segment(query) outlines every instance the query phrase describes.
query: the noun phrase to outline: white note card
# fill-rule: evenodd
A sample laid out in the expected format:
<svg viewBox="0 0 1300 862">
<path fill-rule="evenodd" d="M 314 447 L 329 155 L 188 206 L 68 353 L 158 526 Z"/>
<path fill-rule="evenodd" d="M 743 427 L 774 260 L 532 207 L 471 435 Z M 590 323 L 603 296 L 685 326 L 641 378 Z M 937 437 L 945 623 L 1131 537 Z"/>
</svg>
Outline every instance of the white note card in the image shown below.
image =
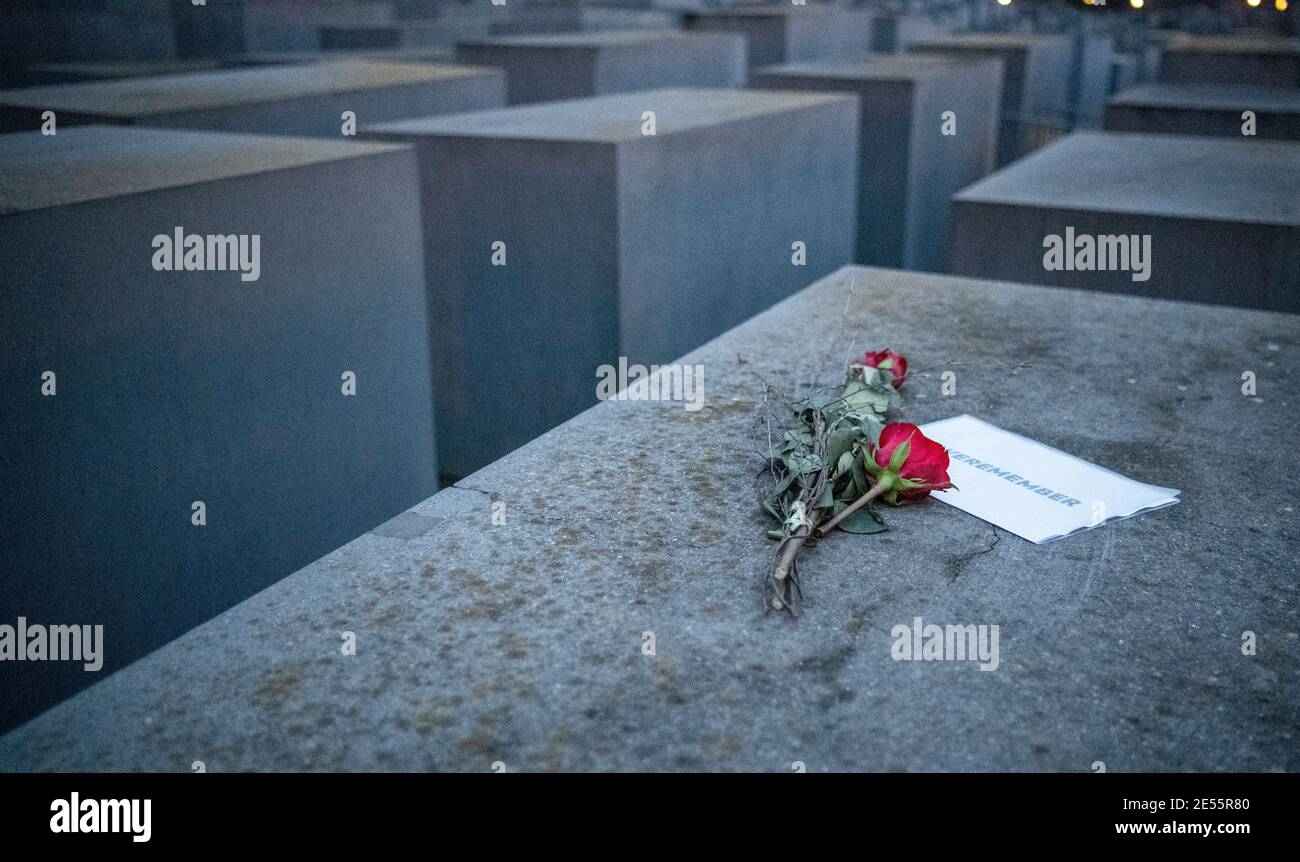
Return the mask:
<svg viewBox="0 0 1300 862">
<path fill-rule="evenodd" d="M 1178 503 L 1179 490 L 1140 483 L 1038 442 L 1007 431 L 965 414 L 921 426 L 921 432 L 950 450 L 949 477 L 958 488 L 930 496 L 1036 543 L 1043 543 L 1110 522 Z"/>
</svg>

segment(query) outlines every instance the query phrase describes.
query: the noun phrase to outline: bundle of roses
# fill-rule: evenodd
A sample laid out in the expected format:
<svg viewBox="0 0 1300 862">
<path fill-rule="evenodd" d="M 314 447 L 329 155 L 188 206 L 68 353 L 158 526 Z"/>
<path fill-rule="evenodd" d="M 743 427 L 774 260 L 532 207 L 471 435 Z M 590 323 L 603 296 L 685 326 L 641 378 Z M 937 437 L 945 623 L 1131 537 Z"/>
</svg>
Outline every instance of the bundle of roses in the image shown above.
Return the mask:
<svg viewBox="0 0 1300 862">
<path fill-rule="evenodd" d="M 878 510 L 879 500 L 894 506 L 923 499 L 932 491 L 953 487 L 947 474 L 948 456 L 942 445 L 925 437 L 914 424 L 887 421 L 903 404 L 900 392 L 907 374 L 907 358 L 887 350 L 867 353 L 849 366 L 843 389 L 809 397 L 792 405 L 791 423 L 784 427 L 778 452 L 774 441 L 759 482 L 762 507 L 781 524 L 767 534 L 778 542 L 773 565 L 766 582 L 767 599 L 771 607 L 797 613 L 797 600 L 801 595 L 798 574 L 799 556 L 804 549 L 835 530 L 859 534 L 877 533 L 888 529 Z"/>
</svg>

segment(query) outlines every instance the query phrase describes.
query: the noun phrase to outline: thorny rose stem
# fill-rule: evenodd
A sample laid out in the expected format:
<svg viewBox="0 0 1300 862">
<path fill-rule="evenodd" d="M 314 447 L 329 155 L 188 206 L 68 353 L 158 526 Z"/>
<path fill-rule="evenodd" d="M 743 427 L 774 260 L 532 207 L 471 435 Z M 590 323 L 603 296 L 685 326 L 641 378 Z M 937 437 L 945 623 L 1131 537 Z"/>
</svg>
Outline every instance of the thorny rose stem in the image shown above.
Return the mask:
<svg viewBox="0 0 1300 862">
<path fill-rule="evenodd" d="M 842 511 L 823 524 L 818 530 L 819 537 L 824 537 L 840 522 L 869 502 L 879 496 L 887 490 L 888 484 L 879 481 L 867 492 Z"/>
<path fill-rule="evenodd" d="M 799 531 L 790 535 L 774 573 L 775 580 L 780 582 L 787 576 L 793 563 L 801 549 L 811 535 L 811 531 L 803 526 Z M 837 524 L 867 503 L 884 493 L 887 487 L 884 483 L 878 483 L 840 513 L 829 520 L 818 529 L 818 537 L 825 537 Z"/>
<path fill-rule="evenodd" d="M 798 532 L 791 534 L 787 542 L 783 553 L 774 572 L 774 579 L 778 582 L 782 581 L 788 574 L 791 567 L 800 550 L 811 534 L 806 526 L 800 528 Z"/>
</svg>

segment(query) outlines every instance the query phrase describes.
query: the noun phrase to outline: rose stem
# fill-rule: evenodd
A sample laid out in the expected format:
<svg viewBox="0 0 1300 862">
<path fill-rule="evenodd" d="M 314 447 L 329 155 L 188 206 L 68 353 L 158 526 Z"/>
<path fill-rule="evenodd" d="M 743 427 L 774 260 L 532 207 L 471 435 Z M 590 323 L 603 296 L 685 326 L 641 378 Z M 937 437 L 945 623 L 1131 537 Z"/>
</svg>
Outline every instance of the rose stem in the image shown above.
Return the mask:
<svg viewBox="0 0 1300 862">
<path fill-rule="evenodd" d="M 805 527 L 801 527 L 799 532 L 792 534 L 783 551 L 774 572 L 774 579 L 779 582 L 785 578 L 800 550 L 812 533 Z"/>
<path fill-rule="evenodd" d="M 886 489 L 886 485 L 878 483 L 841 512 L 823 524 L 818 531 L 818 536 L 825 537 L 836 525 L 870 501 L 881 495 Z"/>
</svg>

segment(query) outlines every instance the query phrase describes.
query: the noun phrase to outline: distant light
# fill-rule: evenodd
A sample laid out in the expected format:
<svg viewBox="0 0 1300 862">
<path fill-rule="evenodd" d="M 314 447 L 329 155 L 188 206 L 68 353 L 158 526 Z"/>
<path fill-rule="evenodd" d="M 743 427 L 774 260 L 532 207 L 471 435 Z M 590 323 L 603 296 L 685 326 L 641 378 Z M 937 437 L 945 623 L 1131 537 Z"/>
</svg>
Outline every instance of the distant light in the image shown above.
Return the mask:
<svg viewBox="0 0 1300 862">
<path fill-rule="evenodd" d="M 1012 0 L 997 0 L 998 5 L 1007 6 L 1011 4 Z"/>
<path fill-rule="evenodd" d="M 1257 7 L 1261 4 L 1261 0 L 1247 0 L 1248 5 L 1253 8 Z"/>
<path fill-rule="evenodd" d="M 1138 9 L 1142 8 L 1144 5 L 1144 0 L 1130 0 L 1130 4 L 1133 8 Z M 1255 1 L 1258 2 L 1258 0 Z"/>
<path fill-rule="evenodd" d="M 1289 7 L 1288 0 L 1275 0 L 1275 7 L 1277 11 L 1285 12 Z"/>
</svg>

